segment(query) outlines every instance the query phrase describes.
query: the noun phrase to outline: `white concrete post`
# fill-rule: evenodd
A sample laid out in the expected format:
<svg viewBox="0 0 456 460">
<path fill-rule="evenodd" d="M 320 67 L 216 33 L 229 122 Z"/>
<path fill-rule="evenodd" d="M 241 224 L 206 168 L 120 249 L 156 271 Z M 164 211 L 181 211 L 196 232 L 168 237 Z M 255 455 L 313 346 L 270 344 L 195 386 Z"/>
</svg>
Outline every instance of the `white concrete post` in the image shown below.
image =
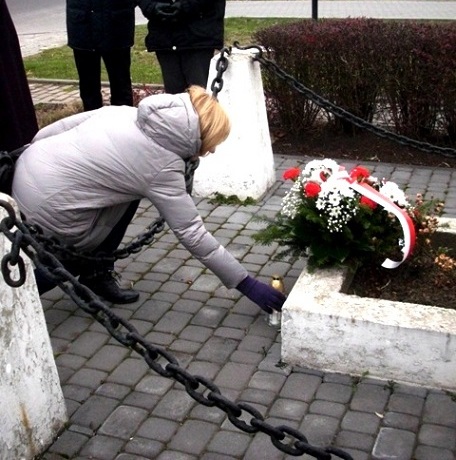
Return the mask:
<svg viewBox="0 0 456 460">
<path fill-rule="evenodd" d="M 228 67 L 223 76 L 223 87 L 217 96 L 220 103 L 225 109 L 230 117 L 232 128 L 228 139 L 218 147 L 215 153 L 202 159 L 195 175 L 193 192 L 194 196 L 207 197 L 213 195 L 217 192 L 225 196 L 236 195 L 239 199 L 244 200 L 249 197 L 255 199 L 261 198 L 275 180 L 275 170 L 260 69 L 259 63 L 252 60 L 253 52 L 234 49 L 228 57 Z M 214 78 L 217 74 L 216 64 L 220 54 L 212 59 L 208 83 L 208 92 Z"/>
<path fill-rule="evenodd" d="M 22 287 L 14 288 L 8 286 L 0 272 L 0 394 L 1 400 L 0 421 L 0 459 L 5 460 L 31 460 L 49 446 L 67 421 L 66 409 L 43 312 L 36 286 L 32 266 L 29 259 L 23 254 L 26 267 L 26 282 Z M 11 245 L 8 239 L 0 231 L 0 259 L 9 251 Z M 5 201 L 17 208 L 13 199 L 7 195 L 0 193 L 0 200 Z M 0 206 L 0 221 L 7 215 L 4 208 Z"/>
</svg>

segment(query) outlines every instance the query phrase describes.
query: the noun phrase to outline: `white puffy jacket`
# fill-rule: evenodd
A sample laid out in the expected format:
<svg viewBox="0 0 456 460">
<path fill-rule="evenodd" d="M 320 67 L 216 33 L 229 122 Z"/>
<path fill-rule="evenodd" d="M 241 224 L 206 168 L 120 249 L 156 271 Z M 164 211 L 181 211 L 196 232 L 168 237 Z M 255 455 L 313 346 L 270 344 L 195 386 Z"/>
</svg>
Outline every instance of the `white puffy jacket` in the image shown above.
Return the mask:
<svg viewBox="0 0 456 460">
<path fill-rule="evenodd" d="M 247 272 L 234 258 L 206 229 L 191 197 L 186 193 L 184 175 L 185 161 L 198 153 L 201 145 L 199 119 L 187 93 L 177 95 L 160 94 L 144 98 L 137 108 L 122 106 L 107 106 L 99 109 L 70 116 L 40 130 L 30 145 L 18 159 L 13 186 L 13 196 L 28 221 L 40 225 L 47 235 L 54 235 L 62 241 L 84 251 L 96 248 L 108 235 L 131 201 L 148 197 L 182 244 L 199 260 L 219 277 L 226 287 L 234 288 L 247 276 Z"/>
</svg>

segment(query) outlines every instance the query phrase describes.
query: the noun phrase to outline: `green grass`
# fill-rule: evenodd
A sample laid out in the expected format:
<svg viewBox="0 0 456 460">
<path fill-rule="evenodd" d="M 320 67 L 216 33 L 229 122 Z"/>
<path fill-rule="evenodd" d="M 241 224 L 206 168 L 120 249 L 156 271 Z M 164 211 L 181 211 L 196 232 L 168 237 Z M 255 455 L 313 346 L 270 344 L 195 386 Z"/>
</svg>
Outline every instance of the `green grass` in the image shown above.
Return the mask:
<svg viewBox="0 0 456 460">
<path fill-rule="evenodd" d="M 58 79 L 67 80 L 77 80 L 78 77 L 73 58 L 72 50 L 67 46 L 46 50 L 36 55 L 24 58 L 24 63 L 28 78 Z M 137 83 L 162 84 L 161 72 L 154 53 L 148 53 L 145 47 L 144 42 L 147 31 L 146 25 L 138 25 L 136 28 L 135 45 L 132 50 L 132 64 L 131 68 L 132 82 Z M 230 46 L 237 40 L 241 46 L 253 45 L 252 36 L 256 31 L 274 24 L 292 21 L 296 19 L 270 18 L 261 19 L 253 18 L 226 18 L 225 23 L 225 46 Z M 104 67 L 102 73 L 102 81 L 108 80 Z"/>
</svg>

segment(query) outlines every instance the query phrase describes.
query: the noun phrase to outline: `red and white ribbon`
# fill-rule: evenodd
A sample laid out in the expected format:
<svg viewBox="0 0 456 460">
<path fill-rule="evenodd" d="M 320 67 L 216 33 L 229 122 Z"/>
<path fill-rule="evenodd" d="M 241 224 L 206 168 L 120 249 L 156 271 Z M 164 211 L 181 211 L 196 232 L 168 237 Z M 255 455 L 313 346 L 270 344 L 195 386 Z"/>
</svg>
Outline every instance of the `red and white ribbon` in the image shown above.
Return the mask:
<svg viewBox="0 0 456 460">
<path fill-rule="evenodd" d="M 396 205 L 391 199 L 381 194 L 371 186 L 364 182 L 359 182 L 355 179 L 348 177 L 344 177 L 349 183 L 351 188 L 383 207 L 387 211 L 395 215 L 398 219 L 402 227 L 404 239 L 404 245 L 402 249 L 403 255 L 402 260 L 398 261 L 394 261 L 388 258 L 382 263 L 382 267 L 391 269 L 397 267 L 406 260 L 409 255 L 413 252 L 416 238 L 415 227 L 412 220 L 405 210 Z"/>
</svg>

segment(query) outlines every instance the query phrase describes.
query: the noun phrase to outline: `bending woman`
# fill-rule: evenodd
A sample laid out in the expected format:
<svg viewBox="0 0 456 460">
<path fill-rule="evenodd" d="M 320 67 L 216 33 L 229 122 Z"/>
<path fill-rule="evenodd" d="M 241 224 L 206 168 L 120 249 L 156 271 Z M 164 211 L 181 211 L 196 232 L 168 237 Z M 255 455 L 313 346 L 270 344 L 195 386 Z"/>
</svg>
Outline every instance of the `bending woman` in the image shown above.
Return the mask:
<svg viewBox="0 0 456 460">
<path fill-rule="evenodd" d="M 227 288 L 236 288 L 266 311 L 280 310 L 285 298 L 280 292 L 248 275 L 246 270 L 206 229 L 191 196 L 187 193 L 184 175 L 186 161 L 214 152 L 217 145 L 225 140 L 230 130 L 229 119 L 217 100 L 199 86 L 191 86 L 187 92 L 174 95 L 160 94 L 147 97 L 140 102 L 138 108 L 123 106 L 109 106 L 67 117 L 40 130 L 18 161 L 13 186 L 13 196 L 27 221 L 39 225 L 47 236 L 55 236 L 63 243 L 85 252 L 113 251 L 119 246 L 141 198 L 148 198 L 186 249 L 215 274 Z M 101 297 L 113 303 L 135 302 L 140 295 L 132 289 L 121 289 L 112 275 L 113 263 L 95 267 L 74 261 L 62 261 L 69 271 L 80 276 L 79 281 Z M 55 286 L 36 269 L 36 276 L 39 292 L 45 292 Z"/>
</svg>

